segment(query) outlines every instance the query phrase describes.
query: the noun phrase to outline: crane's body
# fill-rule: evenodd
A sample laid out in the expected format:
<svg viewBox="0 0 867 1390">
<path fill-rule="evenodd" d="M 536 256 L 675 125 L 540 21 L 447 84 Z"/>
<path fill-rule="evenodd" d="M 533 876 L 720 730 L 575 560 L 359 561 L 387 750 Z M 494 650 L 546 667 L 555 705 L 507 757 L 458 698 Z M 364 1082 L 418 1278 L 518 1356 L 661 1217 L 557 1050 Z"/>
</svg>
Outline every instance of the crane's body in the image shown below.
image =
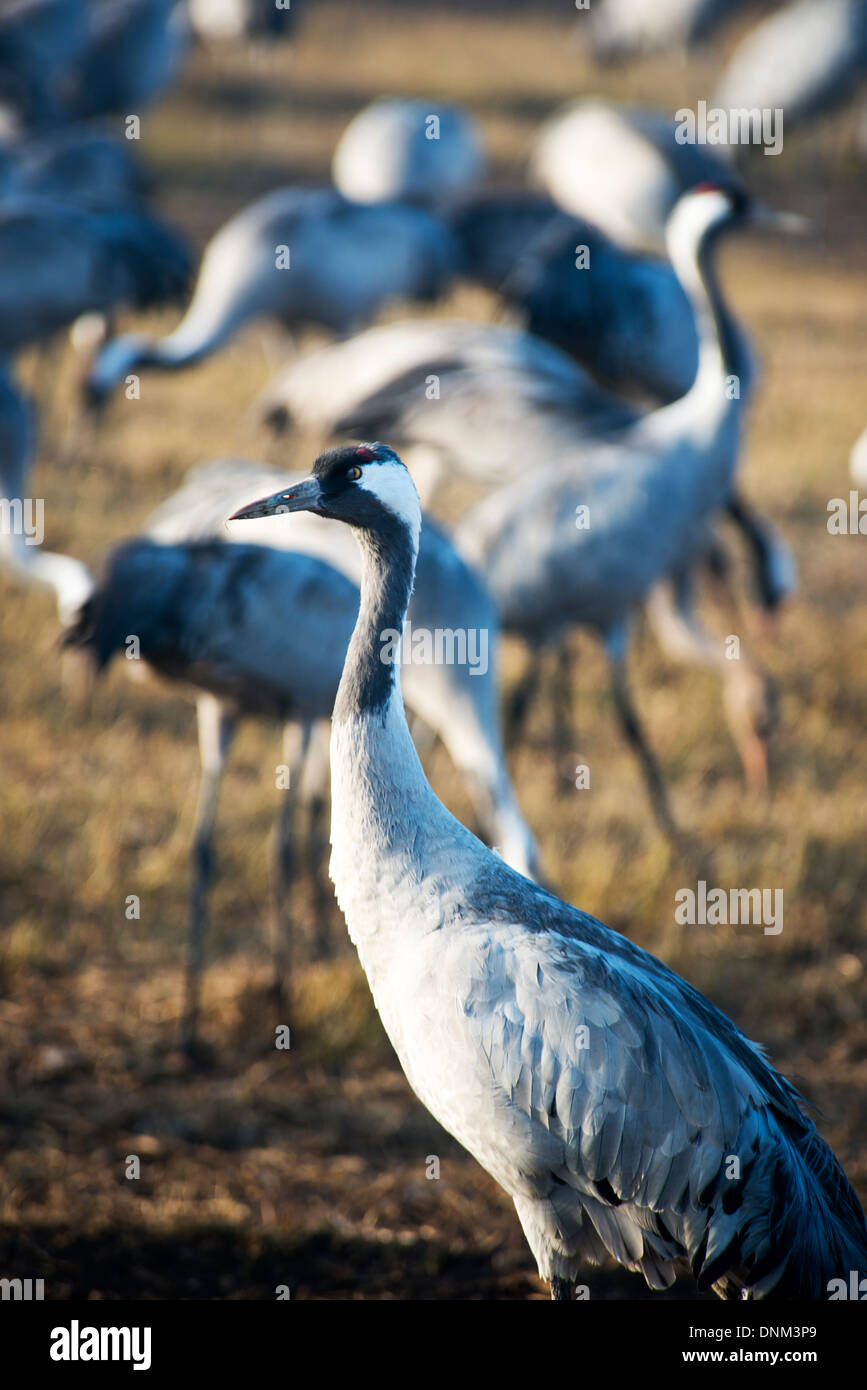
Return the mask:
<svg viewBox="0 0 867 1390">
<path fill-rule="evenodd" d="M 432 298 L 452 270 L 452 244 L 447 229 L 421 209 L 395 204 L 356 205 L 331 189 L 280 188 L 249 205 L 221 227 L 205 249 L 193 298 L 180 324 L 164 339 L 147 339 L 133 333 L 108 342 L 91 370 L 88 387 L 92 400 L 100 401 L 131 371 L 142 365 L 174 371 L 191 365 L 217 350 L 251 320 L 269 318 L 289 327 L 314 324 L 340 334 L 367 322 L 388 298 Z"/>
<path fill-rule="evenodd" d="M 511 1195 L 542 1277 L 550 1281 L 554 1298 L 571 1298 L 583 1264 L 610 1256 L 660 1289 L 685 1268 L 723 1296 L 822 1298 L 829 1279 L 866 1262 L 867 1222 L 839 1165 L 801 1108 L 800 1097 L 729 1020 L 657 960 L 608 928 L 510 871 L 444 809 L 427 784 L 405 724 L 398 667 L 379 662 L 377 635 L 384 625 L 401 622 L 409 601 L 421 522 L 419 501 L 401 460 L 385 445 L 333 450 L 317 459 L 312 477 L 237 512 L 238 521 L 305 508 L 350 524 L 356 532 L 364 559 L 361 604 L 335 706 L 332 729 L 332 879 L 381 1017 L 410 1083 L 423 1103 Z"/>
<path fill-rule="evenodd" d="M 811 0 L 793 0 L 750 31 L 733 54 L 713 96 L 713 106 L 724 109 L 781 110 L 785 130 L 791 129 L 844 103 L 867 76 L 867 9 L 862 0 L 826 0 L 819 6 Z"/>
<path fill-rule="evenodd" d="M 347 198 L 364 204 L 397 199 L 430 204 L 472 185 L 483 172 L 484 156 L 480 137 L 468 113 L 448 103 L 395 97 L 380 97 L 354 116 L 338 141 L 331 167 L 334 186 Z"/>
<path fill-rule="evenodd" d="M 567 105 L 547 120 L 539 134 L 531 160 L 531 174 L 566 210 L 595 224 L 614 241 L 635 252 L 665 253 L 665 224 L 679 197 L 690 188 L 708 181 L 736 193 L 743 189 L 738 175 L 713 148 L 676 141 L 676 121 L 667 113 L 587 98 Z"/>
<path fill-rule="evenodd" d="M 87 209 L 57 197 L 52 198 L 25 196 L 12 199 L 0 209 L 0 262 L 4 271 L 0 284 L 0 354 L 11 353 L 72 323 L 79 315 L 121 307 L 145 307 L 179 298 L 191 272 L 187 247 L 177 233 L 151 215 L 132 207 L 113 210 Z"/>
</svg>

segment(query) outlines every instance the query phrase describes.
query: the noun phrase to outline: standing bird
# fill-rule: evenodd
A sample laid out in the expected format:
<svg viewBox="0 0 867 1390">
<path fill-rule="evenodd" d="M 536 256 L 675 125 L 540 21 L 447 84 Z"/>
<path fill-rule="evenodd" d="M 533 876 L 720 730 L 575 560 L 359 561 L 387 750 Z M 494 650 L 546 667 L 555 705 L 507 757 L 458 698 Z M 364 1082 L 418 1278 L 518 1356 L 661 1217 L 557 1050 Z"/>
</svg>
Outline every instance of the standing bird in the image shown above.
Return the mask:
<svg viewBox="0 0 867 1390">
<path fill-rule="evenodd" d="M 279 429 L 289 425 L 332 433 L 358 433 L 374 420 L 409 444 L 420 444 L 436 452 L 435 465 L 489 485 L 517 475 L 538 437 L 540 460 L 570 442 L 634 422 L 636 412 L 620 399 L 600 389 L 576 363 L 552 346 L 512 326 L 430 317 L 375 326 L 347 340 L 321 348 L 285 365 L 260 397 L 255 410 L 261 420 Z"/>
<path fill-rule="evenodd" d="M 664 254 L 666 221 L 679 197 L 690 188 L 708 181 L 738 194 L 744 189 L 740 179 L 726 161 L 706 146 L 677 143 L 675 118 L 662 112 L 586 98 L 565 106 L 546 121 L 539 133 L 531 159 L 531 174 L 566 210 L 595 224 L 611 239 L 632 251 Z"/>
<path fill-rule="evenodd" d="M 421 210 L 394 204 L 355 205 L 332 190 L 288 188 L 272 192 L 235 215 L 216 233 L 204 251 L 193 298 L 182 321 L 171 334 L 159 340 L 130 334 L 110 341 L 96 359 L 87 381 L 91 404 L 99 406 L 128 373 L 143 365 L 174 371 L 192 365 L 222 347 L 250 320 L 269 317 L 288 327 L 316 323 L 340 335 L 365 323 L 391 298 L 433 299 L 453 270 L 453 247 L 446 228 Z"/>
<path fill-rule="evenodd" d="M 658 1289 L 668 1287 L 682 1269 L 724 1297 L 820 1299 L 830 1280 L 867 1267 L 867 1220 L 842 1168 L 805 1113 L 801 1097 L 730 1020 L 663 964 L 616 932 L 510 870 L 445 809 L 427 783 L 405 721 L 398 666 L 380 661 L 382 628 L 402 625 L 410 597 L 421 524 L 420 504 L 408 472 L 390 447 L 376 444 L 334 450 L 317 458 L 312 477 L 235 513 L 237 521 L 305 509 L 352 526 L 363 557 L 361 604 L 335 704 L 331 740 L 332 793 L 331 878 L 385 1029 L 418 1099 L 511 1195 L 531 1250 L 555 1300 L 571 1300 L 583 1265 L 611 1257 Z"/>
<path fill-rule="evenodd" d="M 725 109 L 781 109 L 787 131 L 845 102 L 867 74 L 867 7 L 862 0 L 825 0 L 818 6 L 811 0 L 796 0 L 768 17 L 743 39 L 722 75 L 713 99 L 713 105 Z"/>
<path fill-rule="evenodd" d="M 609 656 L 614 700 L 625 734 L 639 758 L 660 827 L 671 835 L 674 828 L 662 777 L 635 712 L 625 674 L 632 616 L 660 582 L 693 567 L 707 552 L 707 528 L 714 514 L 731 500 L 740 445 L 741 403 L 726 387 L 738 370 L 739 340 L 729 330 L 729 321 L 710 266 L 712 247 L 723 230 L 748 219 L 748 204 L 719 189 L 707 188 L 682 197 L 668 223 L 668 242 L 672 262 L 692 302 L 700 334 L 700 366 L 694 384 L 682 399 L 649 413 L 615 439 L 572 448 L 536 470 L 531 492 L 520 475 L 466 513 L 456 533 L 459 548 L 485 572 L 506 629 L 521 635 L 533 651 L 559 639 L 573 624 L 589 627 L 602 638 Z M 751 711 L 756 736 L 765 735 L 768 718 L 763 685 L 745 659 L 723 663 L 720 673 L 733 682 L 751 681 L 731 704 Z M 731 726 L 748 776 L 757 776 L 752 737 L 744 744 L 740 719 Z M 527 672 L 531 688 L 539 673 L 535 660 Z"/>
<path fill-rule="evenodd" d="M 444 103 L 383 96 L 366 107 L 352 119 L 338 142 L 331 166 L 334 185 L 346 198 L 362 203 L 394 200 L 431 204 L 472 186 L 483 172 L 484 156 L 480 138 L 471 118 L 457 107 Z"/>
</svg>

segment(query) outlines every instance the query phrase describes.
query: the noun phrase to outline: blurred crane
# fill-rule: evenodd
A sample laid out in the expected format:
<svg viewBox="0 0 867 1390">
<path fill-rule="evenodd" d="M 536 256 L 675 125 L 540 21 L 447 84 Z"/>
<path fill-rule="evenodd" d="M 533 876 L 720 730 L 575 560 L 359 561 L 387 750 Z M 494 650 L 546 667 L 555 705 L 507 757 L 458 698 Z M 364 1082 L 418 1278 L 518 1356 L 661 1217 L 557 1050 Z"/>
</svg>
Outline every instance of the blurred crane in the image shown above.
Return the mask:
<svg viewBox="0 0 867 1390">
<path fill-rule="evenodd" d="M 188 40 L 188 28 L 184 6 L 176 0 L 113 0 L 96 8 L 86 48 L 75 65 L 63 89 L 64 102 L 71 116 L 79 119 L 118 113 L 122 115 L 137 114 L 159 96 L 177 75 L 185 56 Z"/>
<path fill-rule="evenodd" d="M 90 36 L 91 0 L 16 0 L 0 14 L 0 107 L 8 104 L 26 126 L 38 128 L 59 123 L 65 116 L 60 90 L 68 75 L 85 51 Z"/>
<path fill-rule="evenodd" d="M 845 102 L 867 73 L 867 6 L 863 0 L 824 0 L 820 5 L 811 0 L 795 0 L 778 13 L 772 14 L 747 35 L 733 54 L 714 94 L 713 104 L 724 109 L 781 109 L 787 130 Z"/>
<path fill-rule="evenodd" d="M 96 211 L 49 199 L 23 197 L 0 204 L 0 354 L 11 354 L 26 344 L 43 339 L 88 312 L 104 312 L 123 306 L 143 308 L 179 298 L 189 278 L 190 260 L 186 245 L 176 232 L 145 212 L 136 210 Z"/>
<path fill-rule="evenodd" d="M 395 200 L 431 204 L 471 186 L 480 177 L 485 163 L 481 140 L 469 115 L 450 104 L 383 96 L 366 107 L 352 119 L 338 142 L 331 167 L 334 185 L 346 198 L 362 203 Z"/>
<path fill-rule="evenodd" d="M 853 482 L 862 487 L 867 488 L 867 428 L 863 433 L 859 436 L 852 448 L 849 461 L 850 475 Z"/>
<path fill-rule="evenodd" d="M 485 671 L 460 662 L 410 663 L 405 670 L 407 697 L 412 709 L 441 740 L 464 779 L 481 822 L 508 861 L 533 878 L 539 875 L 538 849 L 515 801 L 502 747 L 498 709 L 497 664 L 499 625 L 494 605 L 480 576 L 459 556 L 447 535 L 432 521 L 427 522 L 428 535 L 420 553 L 417 585 L 410 611 L 411 629 L 420 633 L 455 632 L 487 634 L 488 660 Z M 235 458 L 194 469 L 182 487 L 162 504 L 146 524 L 145 532 L 151 539 L 170 544 L 213 539 L 247 540 L 326 560 L 357 587 L 360 577 L 357 549 L 342 528 L 327 525 L 316 519 L 297 517 L 279 527 L 267 523 L 238 530 L 225 527 L 225 519 L 251 487 L 272 488 L 292 479 L 285 471 Z"/>
<path fill-rule="evenodd" d="M 267 194 L 230 219 L 214 236 L 204 252 L 192 301 L 180 325 L 163 340 L 127 334 L 108 343 L 93 365 L 88 382 L 89 400 L 98 406 L 128 373 L 143 365 L 176 371 L 203 359 L 231 339 L 247 321 L 268 316 L 290 327 L 314 323 L 341 334 L 368 321 L 386 300 L 399 297 L 427 299 L 434 297 L 453 270 L 454 253 L 448 230 L 421 210 L 395 204 L 354 205 L 334 191 L 287 188 Z"/>
<path fill-rule="evenodd" d="M 531 174 L 566 210 L 597 225 L 611 239 L 634 251 L 664 254 L 666 221 L 681 193 L 706 181 L 734 191 L 743 191 L 739 176 L 721 157 L 706 146 L 677 143 L 675 118 L 661 112 L 587 98 L 563 107 L 546 122 L 539 133 L 531 159 Z"/>
<path fill-rule="evenodd" d="M 74 125 L 33 139 L 0 141 L 0 207 L 14 197 L 45 197 L 62 203 L 68 200 L 90 209 L 116 209 L 130 206 L 141 199 L 147 182 L 144 170 L 131 151 L 130 143 L 87 125 Z"/>
<path fill-rule="evenodd" d="M 521 635 L 535 653 L 576 624 L 589 627 L 601 636 L 609 656 L 614 702 L 626 736 L 639 758 L 659 824 L 667 834 L 675 834 L 663 780 L 639 722 L 628 687 L 626 665 L 632 616 L 660 582 L 690 568 L 706 553 L 709 518 L 731 497 L 740 443 L 741 405 L 725 388 L 737 368 L 738 341 L 729 333 L 727 316 L 710 269 L 710 247 L 722 230 L 746 218 L 747 206 L 731 194 L 712 189 L 683 196 L 669 220 L 668 241 L 672 262 L 693 304 L 700 332 L 700 366 L 694 385 L 681 400 L 646 415 L 616 440 L 541 456 L 551 460 L 535 471 L 530 488 L 525 474 L 483 500 L 464 516 L 455 536 L 461 549 L 484 569 L 506 628 Z M 765 774 L 764 758 L 756 759 L 756 748 L 766 741 L 771 714 L 765 683 L 744 656 L 719 666 L 720 674 L 738 688 L 727 703 L 733 733 L 749 780 L 760 782 Z M 535 657 L 527 671 L 530 688 L 539 677 Z"/>
<path fill-rule="evenodd" d="M 459 273 L 498 293 L 525 329 L 567 351 L 607 387 L 665 403 L 685 393 L 694 379 L 698 362 L 698 341 L 691 306 L 669 262 L 624 250 L 588 221 L 570 216 L 546 195 L 486 189 L 457 201 L 444 211 L 459 249 Z"/>
</svg>

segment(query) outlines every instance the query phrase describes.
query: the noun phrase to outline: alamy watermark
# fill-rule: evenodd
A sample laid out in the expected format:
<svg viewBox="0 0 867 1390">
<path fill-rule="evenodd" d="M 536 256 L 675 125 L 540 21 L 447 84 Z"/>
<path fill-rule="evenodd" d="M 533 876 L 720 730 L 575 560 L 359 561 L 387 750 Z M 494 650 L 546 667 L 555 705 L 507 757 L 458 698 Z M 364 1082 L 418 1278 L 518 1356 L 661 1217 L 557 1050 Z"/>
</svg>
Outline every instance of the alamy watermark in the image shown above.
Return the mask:
<svg viewBox="0 0 867 1390">
<path fill-rule="evenodd" d="M 697 102 L 697 109 L 681 108 L 675 114 L 675 138 L 678 144 L 723 145 L 762 145 L 764 155 L 777 156 L 783 151 L 783 108 L 709 108 L 705 100 Z"/>
<path fill-rule="evenodd" d="M 737 889 L 708 888 L 706 881 L 699 880 L 696 889 L 688 888 L 679 889 L 675 894 L 675 921 L 681 925 L 762 925 L 765 935 L 779 935 L 783 929 L 783 889 Z"/>
<path fill-rule="evenodd" d="M 44 539 L 44 499 L 20 498 L 0 498 L 0 534 L 23 536 L 27 545 L 41 545 Z"/>
<path fill-rule="evenodd" d="M 470 675 L 485 675 L 488 669 L 489 634 L 486 628 L 429 629 L 413 627 L 410 621 L 405 619 L 402 630 L 384 629 L 380 635 L 381 647 L 380 660 L 385 664 L 395 664 L 398 660 L 403 664 L 428 665 L 457 665 L 469 667 Z"/>
</svg>

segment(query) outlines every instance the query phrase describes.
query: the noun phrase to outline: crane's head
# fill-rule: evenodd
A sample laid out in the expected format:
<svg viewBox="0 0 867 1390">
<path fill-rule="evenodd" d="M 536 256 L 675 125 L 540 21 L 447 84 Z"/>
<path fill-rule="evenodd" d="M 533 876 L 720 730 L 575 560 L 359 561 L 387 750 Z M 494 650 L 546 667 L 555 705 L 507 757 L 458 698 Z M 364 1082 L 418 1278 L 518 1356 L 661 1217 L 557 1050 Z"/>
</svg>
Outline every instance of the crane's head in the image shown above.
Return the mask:
<svg viewBox="0 0 867 1390">
<path fill-rule="evenodd" d="M 677 248 L 694 250 L 706 245 L 724 230 L 745 225 L 770 228 L 785 232 L 802 232 L 808 229 L 809 223 L 798 215 L 774 210 L 753 198 L 742 188 L 707 182 L 698 184 L 684 192 L 672 210 L 666 228 L 666 238 L 673 261 Z"/>
<path fill-rule="evenodd" d="M 230 521 L 246 520 L 296 511 L 309 511 L 321 516 L 343 521 L 354 527 L 371 532 L 388 533 L 399 527 L 407 531 L 416 552 L 421 523 L 421 511 L 417 492 L 408 471 L 396 452 L 387 445 L 376 442 L 328 450 L 316 459 L 311 476 L 289 488 L 241 508 L 230 517 Z"/>
</svg>

